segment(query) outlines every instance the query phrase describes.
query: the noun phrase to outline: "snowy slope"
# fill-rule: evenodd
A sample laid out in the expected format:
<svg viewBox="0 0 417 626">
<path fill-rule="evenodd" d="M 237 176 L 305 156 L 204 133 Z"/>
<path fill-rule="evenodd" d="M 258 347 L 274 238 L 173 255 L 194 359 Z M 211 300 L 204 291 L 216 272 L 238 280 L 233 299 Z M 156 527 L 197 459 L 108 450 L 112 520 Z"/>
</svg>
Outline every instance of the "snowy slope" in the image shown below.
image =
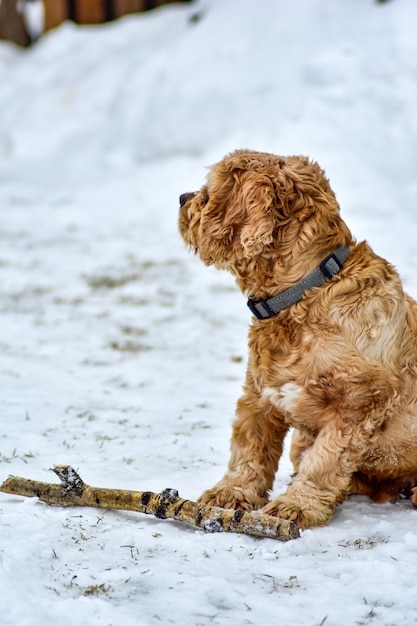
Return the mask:
<svg viewBox="0 0 417 626">
<path fill-rule="evenodd" d="M 326 168 L 350 229 L 398 266 L 410 295 L 417 296 L 416 208 L 417 136 L 417 6 L 414 1 L 328 0 L 202 0 L 194 4 L 174 5 L 99 27 L 60 26 L 27 51 L 0 42 L 0 391 L 0 481 L 11 474 L 52 481 L 51 465 L 72 463 L 88 484 L 154 491 L 173 486 L 192 500 L 221 476 L 227 463 L 231 421 L 244 374 L 249 313 L 230 276 L 205 267 L 187 252 L 177 232 L 178 195 L 202 184 L 206 166 L 236 147 L 311 155 Z M 417 623 L 417 512 L 406 503 L 377 506 L 358 496 L 342 504 L 327 528 L 305 531 L 300 540 L 284 544 L 237 535 L 207 535 L 182 526 L 130 513 L 56 508 L 0 493 L 0 621 L 5 626 L 77 625 L 231 624 L 363 625 L 406 626 Z M 287 456 L 282 462 L 274 490 L 278 494 L 289 480 L 291 469 Z"/>
</svg>

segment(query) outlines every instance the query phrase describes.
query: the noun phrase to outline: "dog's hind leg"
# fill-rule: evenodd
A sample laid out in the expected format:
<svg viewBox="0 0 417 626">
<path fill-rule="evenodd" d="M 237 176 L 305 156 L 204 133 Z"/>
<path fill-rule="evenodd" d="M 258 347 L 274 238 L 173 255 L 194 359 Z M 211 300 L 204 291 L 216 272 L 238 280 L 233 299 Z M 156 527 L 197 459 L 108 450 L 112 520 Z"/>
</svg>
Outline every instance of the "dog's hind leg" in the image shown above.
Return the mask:
<svg viewBox="0 0 417 626">
<path fill-rule="evenodd" d="M 291 462 L 296 473 L 298 472 L 301 461 L 305 452 L 313 445 L 314 441 L 314 437 L 304 431 L 303 432 L 297 428 L 294 428 L 291 439 L 291 445 L 289 454 Z"/>
</svg>

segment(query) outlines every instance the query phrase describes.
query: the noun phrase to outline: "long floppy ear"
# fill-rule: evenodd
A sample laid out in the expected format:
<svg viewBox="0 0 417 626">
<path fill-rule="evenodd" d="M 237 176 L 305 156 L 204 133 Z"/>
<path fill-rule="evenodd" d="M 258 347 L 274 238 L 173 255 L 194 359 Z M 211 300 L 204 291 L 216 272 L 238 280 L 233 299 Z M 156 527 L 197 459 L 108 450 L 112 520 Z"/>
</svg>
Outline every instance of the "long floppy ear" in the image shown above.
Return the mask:
<svg viewBox="0 0 417 626">
<path fill-rule="evenodd" d="M 246 218 L 240 235 L 240 239 L 244 252 L 247 257 L 255 256 L 260 254 L 265 246 L 272 243 L 274 230 L 276 226 L 276 220 L 275 209 L 282 204 L 276 193 L 273 183 L 269 177 L 256 175 L 249 176 L 242 188 L 242 200 L 246 206 Z"/>
</svg>

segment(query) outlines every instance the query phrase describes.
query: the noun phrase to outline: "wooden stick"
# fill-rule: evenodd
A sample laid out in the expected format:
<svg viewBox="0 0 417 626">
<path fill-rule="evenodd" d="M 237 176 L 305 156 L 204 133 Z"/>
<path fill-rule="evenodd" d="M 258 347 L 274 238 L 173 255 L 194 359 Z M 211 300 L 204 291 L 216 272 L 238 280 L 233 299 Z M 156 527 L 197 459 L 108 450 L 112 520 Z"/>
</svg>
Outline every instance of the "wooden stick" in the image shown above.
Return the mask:
<svg viewBox="0 0 417 626">
<path fill-rule="evenodd" d="M 44 503 L 65 506 L 88 506 L 109 509 L 130 510 L 155 516 L 160 519 L 174 519 L 211 532 L 237 532 L 259 537 L 267 537 L 285 541 L 299 537 L 299 527 L 293 522 L 257 512 L 224 509 L 216 507 L 211 508 L 179 497 L 178 492 L 174 489 L 165 489 L 162 493 L 144 492 L 93 487 L 85 484 L 75 470 L 70 466 L 57 466 L 52 469 L 61 481 L 60 485 L 11 476 L 0 486 L 0 491 L 7 493 L 30 497 L 36 496 Z"/>
</svg>

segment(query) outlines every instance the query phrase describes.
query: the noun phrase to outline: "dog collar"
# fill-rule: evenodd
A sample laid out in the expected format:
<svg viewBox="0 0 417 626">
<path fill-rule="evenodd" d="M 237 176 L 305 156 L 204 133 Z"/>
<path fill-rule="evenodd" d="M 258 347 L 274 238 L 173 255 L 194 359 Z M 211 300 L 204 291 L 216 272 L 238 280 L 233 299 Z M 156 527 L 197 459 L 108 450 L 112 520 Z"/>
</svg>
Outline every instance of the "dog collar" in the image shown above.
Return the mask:
<svg viewBox="0 0 417 626">
<path fill-rule="evenodd" d="M 256 301 L 249 299 L 247 304 L 254 316 L 261 320 L 274 316 L 284 309 L 300 301 L 307 291 L 315 287 L 319 287 L 342 270 L 344 263 L 349 255 L 350 251 L 349 246 L 341 246 L 325 258 L 315 270 L 295 285 L 276 296 L 262 301 Z"/>
</svg>

